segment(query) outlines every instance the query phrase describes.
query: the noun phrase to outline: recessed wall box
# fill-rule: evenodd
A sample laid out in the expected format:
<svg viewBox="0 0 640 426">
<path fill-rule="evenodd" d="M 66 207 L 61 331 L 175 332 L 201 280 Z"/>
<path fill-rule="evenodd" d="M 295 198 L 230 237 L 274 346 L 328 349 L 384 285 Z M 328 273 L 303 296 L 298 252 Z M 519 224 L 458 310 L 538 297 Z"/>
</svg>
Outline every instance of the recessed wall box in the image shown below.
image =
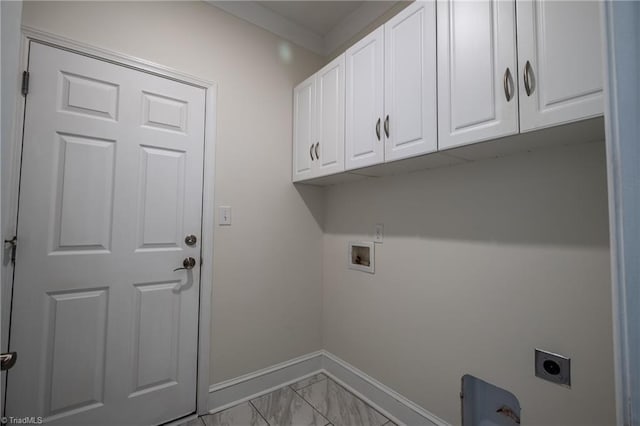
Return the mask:
<svg viewBox="0 0 640 426">
<path fill-rule="evenodd" d="M 348 259 L 348 265 L 350 269 L 359 270 L 373 274 L 375 272 L 374 265 L 375 261 L 374 250 L 374 242 L 349 242 Z"/>
<path fill-rule="evenodd" d="M 557 354 L 539 349 L 535 349 L 535 375 L 538 377 L 551 382 L 569 387 L 571 386 L 571 377 L 570 366 L 571 362 L 570 358 Z"/>
</svg>

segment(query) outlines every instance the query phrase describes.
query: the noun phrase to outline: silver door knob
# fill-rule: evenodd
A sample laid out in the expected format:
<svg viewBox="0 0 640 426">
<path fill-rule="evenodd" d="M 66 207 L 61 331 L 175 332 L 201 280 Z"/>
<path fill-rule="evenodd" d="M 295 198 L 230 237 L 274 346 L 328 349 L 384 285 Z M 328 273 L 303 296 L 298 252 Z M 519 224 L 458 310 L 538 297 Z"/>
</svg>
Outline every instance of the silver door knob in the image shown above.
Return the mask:
<svg viewBox="0 0 640 426">
<path fill-rule="evenodd" d="M 183 267 L 180 267 L 173 270 L 174 272 L 180 270 L 190 270 L 194 268 L 196 264 L 196 260 L 192 257 L 188 257 L 183 260 Z"/>
</svg>

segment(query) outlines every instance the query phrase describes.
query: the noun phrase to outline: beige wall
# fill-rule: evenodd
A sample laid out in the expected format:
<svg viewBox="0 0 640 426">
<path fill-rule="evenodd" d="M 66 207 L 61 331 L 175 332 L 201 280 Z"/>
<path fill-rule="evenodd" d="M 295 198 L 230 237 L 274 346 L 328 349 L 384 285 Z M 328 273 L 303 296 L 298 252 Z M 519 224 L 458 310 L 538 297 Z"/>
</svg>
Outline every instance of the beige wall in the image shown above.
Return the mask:
<svg viewBox="0 0 640 426">
<path fill-rule="evenodd" d="M 380 178 L 331 187 L 328 192 L 324 242 L 324 271 L 323 335 L 325 348 L 449 422 L 460 423 L 460 378 L 467 372 L 513 392 L 521 402 L 523 425 L 610 425 L 615 423 L 606 181 L 604 143 L 596 143 L 541 151 L 394 177 Z M 533 351 L 537 347 L 572 357 L 572 388 L 568 389 L 540 380 L 533 375 Z M 351 240 L 371 240 L 375 223 L 384 223 L 384 243 L 376 245 L 374 275 L 347 269 L 347 243 Z"/>
<path fill-rule="evenodd" d="M 229 15 L 205 3 L 193 2 L 24 2 L 24 24 L 94 45 L 159 63 L 216 82 L 218 86 L 215 196 L 217 205 L 232 205 L 233 226 L 215 229 L 214 279 L 212 313 L 212 383 L 241 375 L 321 348 L 321 263 L 322 235 L 321 226 L 314 216 L 320 217 L 321 190 L 307 189 L 302 195 L 290 184 L 292 129 L 292 87 L 321 66 L 322 58 L 291 45 L 292 60 L 288 63 L 279 56 L 281 40 L 274 35 Z"/>
</svg>

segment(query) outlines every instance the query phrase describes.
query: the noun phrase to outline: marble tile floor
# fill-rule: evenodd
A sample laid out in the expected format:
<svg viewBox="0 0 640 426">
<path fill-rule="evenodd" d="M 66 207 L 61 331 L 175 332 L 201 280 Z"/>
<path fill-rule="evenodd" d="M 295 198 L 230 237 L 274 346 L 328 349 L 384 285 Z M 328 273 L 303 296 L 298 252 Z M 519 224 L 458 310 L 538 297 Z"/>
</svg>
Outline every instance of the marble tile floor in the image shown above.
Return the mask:
<svg viewBox="0 0 640 426">
<path fill-rule="evenodd" d="M 390 420 L 323 373 L 320 373 L 292 384 L 278 389 L 270 393 L 227 409 L 218 413 L 204 416 L 185 423 L 179 426 L 396 426 Z"/>
</svg>

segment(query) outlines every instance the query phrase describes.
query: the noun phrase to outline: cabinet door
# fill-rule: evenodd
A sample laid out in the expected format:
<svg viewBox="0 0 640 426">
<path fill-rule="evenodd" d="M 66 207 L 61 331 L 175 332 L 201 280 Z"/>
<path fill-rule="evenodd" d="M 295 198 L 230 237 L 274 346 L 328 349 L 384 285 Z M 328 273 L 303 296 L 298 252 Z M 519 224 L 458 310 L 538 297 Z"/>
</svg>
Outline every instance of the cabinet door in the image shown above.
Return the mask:
<svg viewBox="0 0 640 426">
<path fill-rule="evenodd" d="M 417 1 L 392 18 L 384 27 L 385 36 L 385 88 L 384 107 L 385 111 L 384 132 L 386 137 L 385 150 L 385 162 L 396 160 L 437 151 L 436 52 L 436 30 L 435 3 Z"/>
<path fill-rule="evenodd" d="M 341 55 L 319 71 L 316 75 L 316 135 L 318 147 L 317 170 L 314 176 L 323 176 L 344 171 L 345 109 L 345 64 L 344 55 Z"/>
<path fill-rule="evenodd" d="M 295 182 L 312 177 L 313 167 L 313 162 L 315 161 L 314 148 L 316 141 L 314 137 L 315 89 L 315 74 L 294 88 L 294 106 L 293 129 L 293 181 Z"/>
<path fill-rule="evenodd" d="M 346 156 L 345 161 L 347 170 L 382 163 L 384 159 L 384 154 L 382 138 L 383 134 L 383 29 L 382 26 L 347 50 L 346 55 L 346 133 L 345 148 Z"/>
<path fill-rule="evenodd" d="M 518 105 L 516 60 L 515 1 L 492 0 L 466 1 L 451 0 L 437 2 L 437 17 L 438 37 L 437 41 L 438 73 L 438 114 L 439 148 L 444 149 L 518 133 Z"/>
<path fill-rule="evenodd" d="M 603 89 L 600 6 L 600 1 L 540 1 L 524 0 L 517 3 L 518 41 L 518 60 L 520 75 L 520 128 L 524 131 L 595 116 L 603 113 Z"/>
</svg>

